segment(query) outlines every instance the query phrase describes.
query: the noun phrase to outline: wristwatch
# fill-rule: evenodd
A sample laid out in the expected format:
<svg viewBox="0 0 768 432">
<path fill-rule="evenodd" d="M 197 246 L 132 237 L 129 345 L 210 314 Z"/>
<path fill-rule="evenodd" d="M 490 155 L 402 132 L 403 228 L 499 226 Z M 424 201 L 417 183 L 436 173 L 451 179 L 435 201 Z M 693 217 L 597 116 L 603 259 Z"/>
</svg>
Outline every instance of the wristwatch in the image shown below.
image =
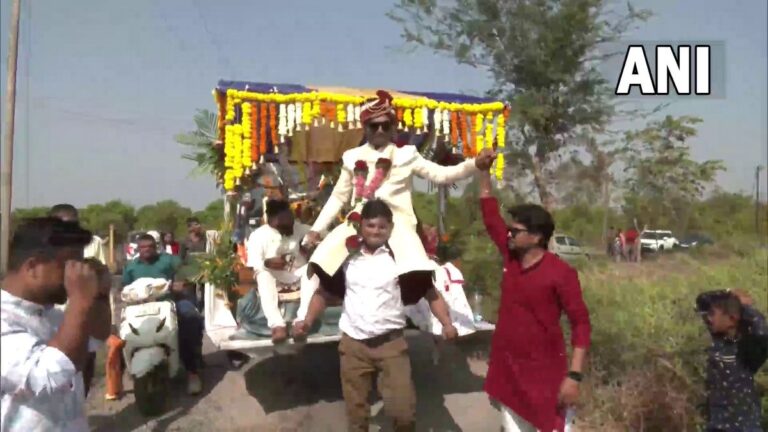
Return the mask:
<svg viewBox="0 0 768 432">
<path fill-rule="evenodd" d="M 567 375 L 567 377 L 577 382 L 581 382 L 583 379 L 583 374 L 580 372 L 573 371 L 569 371 Z"/>
</svg>

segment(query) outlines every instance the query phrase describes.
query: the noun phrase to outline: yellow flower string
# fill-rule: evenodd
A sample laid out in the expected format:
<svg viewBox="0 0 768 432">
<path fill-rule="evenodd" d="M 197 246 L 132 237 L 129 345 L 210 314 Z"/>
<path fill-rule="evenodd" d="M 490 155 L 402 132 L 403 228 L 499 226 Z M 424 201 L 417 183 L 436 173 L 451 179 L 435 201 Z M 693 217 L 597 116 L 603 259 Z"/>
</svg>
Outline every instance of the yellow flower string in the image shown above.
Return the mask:
<svg viewBox="0 0 768 432">
<path fill-rule="evenodd" d="M 318 126 L 318 119 L 321 114 L 321 108 L 319 99 L 312 102 L 311 112 L 311 118 L 314 119 L 314 126 Z"/>
<path fill-rule="evenodd" d="M 233 190 L 235 185 L 234 168 L 234 151 L 235 153 L 232 125 L 226 125 L 225 128 L 224 153 L 225 157 L 224 163 L 225 167 L 224 182 L 224 186 L 227 191 Z"/>
<path fill-rule="evenodd" d="M 336 119 L 338 123 L 338 128 L 339 132 L 343 131 L 343 126 L 345 122 L 346 124 L 346 117 L 347 111 L 346 107 L 342 104 L 341 103 L 336 105 Z"/>
<path fill-rule="evenodd" d="M 301 118 L 301 122 L 304 126 L 304 130 L 308 130 L 312 121 L 312 104 L 309 102 L 302 102 Z"/>
<path fill-rule="evenodd" d="M 252 106 L 250 103 L 242 103 L 242 127 L 243 139 L 241 151 L 241 167 L 247 170 L 250 169 L 253 162 L 251 156 L 252 137 L 251 134 L 252 129 L 250 124 L 251 120 Z"/>
<path fill-rule="evenodd" d="M 403 120 L 405 124 L 405 128 L 406 130 L 410 130 L 410 129 L 413 125 L 414 120 L 413 119 L 413 114 L 411 109 L 409 108 L 408 108 L 404 110 Z"/>
<path fill-rule="evenodd" d="M 481 113 L 477 113 L 475 121 L 475 126 L 474 130 L 476 135 L 476 153 L 479 153 L 484 147 L 483 124 L 484 126 L 484 115 Z"/>
<path fill-rule="evenodd" d="M 485 148 L 493 148 L 494 141 L 493 128 L 493 118 L 491 114 L 486 115 L 485 134 L 485 139 L 484 137 Z"/>
<path fill-rule="evenodd" d="M 498 151 L 496 166 L 496 178 L 500 181 L 502 180 L 505 167 L 504 152 L 506 137 L 506 132 L 505 127 L 506 117 L 506 113 L 499 114 L 497 118 L 497 131 L 496 135 L 497 145 L 497 153 Z"/>
<path fill-rule="evenodd" d="M 413 119 L 413 124 L 416 129 L 416 133 L 420 133 L 424 124 L 423 117 L 423 108 L 421 107 L 417 107 L 414 112 Z"/>
</svg>

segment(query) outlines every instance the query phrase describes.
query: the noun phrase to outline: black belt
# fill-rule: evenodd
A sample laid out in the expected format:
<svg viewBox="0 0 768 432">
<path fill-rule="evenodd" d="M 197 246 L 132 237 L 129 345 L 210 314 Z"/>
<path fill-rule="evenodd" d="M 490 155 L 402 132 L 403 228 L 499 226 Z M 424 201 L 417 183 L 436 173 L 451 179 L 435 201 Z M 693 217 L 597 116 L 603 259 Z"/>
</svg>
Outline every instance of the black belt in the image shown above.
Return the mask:
<svg viewBox="0 0 768 432">
<path fill-rule="evenodd" d="M 398 329 L 370 338 L 356 341 L 358 341 L 370 347 L 376 347 L 395 340 L 401 337 L 403 337 L 404 333 L 402 329 Z"/>
</svg>

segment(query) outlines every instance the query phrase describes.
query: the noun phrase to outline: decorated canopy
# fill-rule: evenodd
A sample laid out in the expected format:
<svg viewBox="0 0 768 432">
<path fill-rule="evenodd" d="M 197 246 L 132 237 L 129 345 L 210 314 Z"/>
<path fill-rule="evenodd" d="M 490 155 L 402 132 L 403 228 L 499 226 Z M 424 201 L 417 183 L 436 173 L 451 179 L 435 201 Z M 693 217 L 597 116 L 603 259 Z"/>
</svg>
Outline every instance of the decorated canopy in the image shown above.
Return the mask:
<svg viewBox="0 0 768 432">
<path fill-rule="evenodd" d="M 358 131 L 361 137 L 362 125 L 360 121 L 361 104 L 376 97 L 376 90 L 338 87 L 306 86 L 291 84 L 274 84 L 221 80 L 213 92 L 219 112 L 219 138 L 224 144 L 225 165 L 224 186 L 228 191 L 235 189 L 237 182 L 267 155 L 280 152 L 285 145 L 312 130 L 321 128 L 341 133 Z M 510 111 L 504 103 L 487 98 L 447 93 L 391 91 L 400 131 L 415 134 L 432 133 L 450 145 L 453 151 L 471 157 L 484 148 L 503 148 L 505 141 L 505 123 Z M 501 152 L 494 168 L 497 177 L 501 177 L 505 165 Z"/>
</svg>

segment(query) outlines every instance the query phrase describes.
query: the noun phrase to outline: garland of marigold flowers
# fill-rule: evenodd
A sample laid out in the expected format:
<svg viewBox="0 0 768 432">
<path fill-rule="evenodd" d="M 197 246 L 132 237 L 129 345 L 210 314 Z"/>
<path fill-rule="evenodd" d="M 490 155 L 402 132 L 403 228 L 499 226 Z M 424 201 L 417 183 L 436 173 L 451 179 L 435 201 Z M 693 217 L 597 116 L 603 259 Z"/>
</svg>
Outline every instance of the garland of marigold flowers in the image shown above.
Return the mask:
<svg viewBox="0 0 768 432">
<path fill-rule="evenodd" d="M 483 150 L 484 146 L 483 126 L 484 122 L 484 115 L 481 113 L 476 115 L 475 120 L 475 130 L 476 138 L 476 154 Z"/>
<path fill-rule="evenodd" d="M 243 139 L 241 151 L 241 167 L 245 170 L 250 169 L 252 162 L 251 157 L 252 137 L 251 133 L 252 129 L 250 122 L 252 117 L 252 105 L 249 103 L 242 103 L 242 124 Z"/>
<path fill-rule="evenodd" d="M 458 113 L 454 111 L 450 111 L 450 118 L 451 126 L 450 124 L 451 138 L 451 143 L 454 147 L 458 145 L 459 136 L 458 123 Z"/>
<path fill-rule="evenodd" d="M 258 118 L 258 106 L 255 104 L 251 111 L 251 160 L 253 164 L 258 163 L 259 161 L 259 130 L 257 126 Z"/>
<path fill-rule="evenodd" d="M 492 114 L 488 114 L 486 118 L 485 129 L 485 136 L 484 138 L 485 148 L 493 148 L 494 141 L 493 128 L 493 119 L 491 115 Z"/>
<path fill-rule="evenodd" d="M 505 147 L 506 133 L 505 127 L 506 119 L 506 110 L 504 114 L 500 114 L 497 118 L 497 132 L 496 136 L 497 142 L 497 149 L 498 151 L 496 165 L 496 171 L 495 173 L 498 180 L 502 180 L 505 167 L 505 162 L 504 155 L 503 151 Z"/>
<path fill-rule="evenodd" d="M 403 130 L 403 118 L 404 110 L 401 108 L 397 108 L 396 111 L 396 117 L 398 122 L 397 126 L 399 130 Z"/>
<path fill-rule="evenodd" d="M 466 147 L 469 153 L 468 156 L 475 156 L 475 147 L 476 137 L 475 130 L 476 114 L 471 114 L 466 116 L 467 120 L 467 130 L 469 134 L 468 141 Z"/>
<path fill-rule="evenodd" d="M 312 121 L 312 104 L 309 102 L 305 102 L 302 104 L 301 117 L 301 122 L 304 126 L 304 130 L 308 130 Z"/>
<path fill-rule="evenodd" d="M 268 114 L 268 107 L 267 103 L 260 103 L 260 140 L 259 144 L 260 148 L 260 158 L 266 154 L 267 150 L 267 136 Z"/>
<path fill-rule="evenodd" d="M 326 103 L 326 112 L 325 110 L 326 116 L 327 122 L 332 129 L 335 125 L 336 113 L 336 107 L 334 104 L 330 103 Z"/>
<path fill-rule="evenodd" d="M 414 112 L 414 119 L 413 117 L 414 125 L 415 129 L 416 127 L 416 132 L 419 133 L 422 131 L 422 127 L 424 126 L 423 112 L 423 108 L 419 107 L 417 107 Z"/>
<path fill-rule="evenodd" d="M 346 121 L 346 117 L 347 111 L 344 105 L 342 104 L 337 104 L 335 109 L 336 113 L 336 119 L 338 124 L 338 128 L 339 132 L 343 131 L 343 126 Z"/>
<path fill-rule="evenodd" d="M 269 121 L 271 136 L 270 136 L 273 147 L 276 154 L 278 150 L 277 122 L 277 108 L 275 103 L 269 103 Z"/>
<path fill-rule="evenodd" d="M 406 130 L 410 130 L 413 125 L 414 120 L 412 111 L 410 108 L 406 108 L 404 112 L 403 120 L 404 120 Z"/>
</svg>

